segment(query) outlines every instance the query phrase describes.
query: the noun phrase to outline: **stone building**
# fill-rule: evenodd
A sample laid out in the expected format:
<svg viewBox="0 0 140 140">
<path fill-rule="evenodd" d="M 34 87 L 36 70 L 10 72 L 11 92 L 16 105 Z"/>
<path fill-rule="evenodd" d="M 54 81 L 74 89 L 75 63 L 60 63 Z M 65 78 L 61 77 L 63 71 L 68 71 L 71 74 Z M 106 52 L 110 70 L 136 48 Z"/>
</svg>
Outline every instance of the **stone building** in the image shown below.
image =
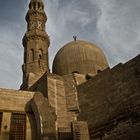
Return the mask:
<svg viewBox="0 0 140 140">
<path fill-rule="evenodd" d="M 23 73 L 23 82 L 19 90 L 0 89 L 0 140 L 140 140 L 140 55 L 124 64 L 119 64 L 110 70 L 108 63 L 102 50 L 92 43 L 74 38 L 74 41 L 70 42 L 60 49 L 54 58 L 52 74 L 49 69 L 48 58 L 48 50 L 50 43 L 49 38 L 45 30 L 45 24 L 47 20 L 47 17 L 44 11 L 44 5 L 42 0 L 31 0 L 29 4 L 29 9 L 26 16 L 27 26 L 27 31 L 23 37 L 24 55 L 24 63 L 22 67 Z"/>
</svg>

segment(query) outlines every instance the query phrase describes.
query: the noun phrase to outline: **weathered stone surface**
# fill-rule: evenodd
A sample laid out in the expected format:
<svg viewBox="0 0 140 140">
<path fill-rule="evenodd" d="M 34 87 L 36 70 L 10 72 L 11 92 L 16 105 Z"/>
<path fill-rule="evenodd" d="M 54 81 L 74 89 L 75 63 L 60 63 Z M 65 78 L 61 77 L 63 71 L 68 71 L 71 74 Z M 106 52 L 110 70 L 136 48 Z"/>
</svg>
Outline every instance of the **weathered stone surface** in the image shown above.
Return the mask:
<svg viewBox="0 0 140 140">
<path fill-rule="evenodd" d="M 89 128 L 91 135 L 91 139 L 97 139 L 101 137 L 104 139 L 108 140 L 113 139 L 128 140 L 134 138 L 132 139 L 138 140 L 140 135 L 138 133 L 140 129 L 139 123 L 140 119 L 140 83 L 139 79 L 140 77 L 139 69 L 140 65 L 140 55 L 137 57 L 125 64 L 120 64 L 116 66 L 112 69 L 110 70 L 108 69 L 100 73 L 96 76 L 85 83 L 84 83 L 78 87 L 79 94 L 78 95 L 81 112 L 79 115 L 79 119 L 82 120 L 88 121 Z M 116 130 L 121 135 L 122 132 L 122 136 L 119 136 L 119 134 L 115 134 Z M 136 121 L 138 123 L 133 123 Z M 129 131 L 124 131 L 127 130 Z"/>
<path fill-rule="evenodd" d="M 11 113 L 9 112 L 3 112 L 2 122 L 1 131 L 0 140 L 9 140 L 10 124 Z M 6 125 L 6 130 L 5 128 Z"/>
<path fill-rule="evenodd" d="M 74 75 L 72 74 L 68 75 L 63 76 L 64 79 L 64 83 L 66 95 L 66 103 L 68 111 L 80 112 L 79 111 L 78 99 L 77 94 L 76 83 L 74 77 Z"/>
<path fill-rule="evenodd" d="M 51 74 L 47 76 L 48 84 L 48 100 L 49 104 L 55 108 L 55 110 L 57 117 L 56 126 L 57 124 L 57 130 L 60 127 L 64 128 L 68 127 L 68 118 L 67 114 L 66 99 L 65 93 L 64 82 L 62 77 Z"/>
<path fill-rule="evenodd" d="M 47 20 L 47 17 L 44 10 L 44 5 L 42 0 L 31 0 L 26 18 L 27 24 L 27 31 L 23 37 L 24 55 L 24 63 L 22 67 L 23 73 L 23 83 L 21 86 L 21 90 L 14 90 L 0 89 L 0 112 L 2 115 L 2 119 L 0 123 L 0 140 L 9 140 L 9 135 L 12 129 L 10 129 L 11 121 L 11 115 L 16 113 L 16 118 L 17 124 L 12 126 L 11 128 L 15 128 L 16 133 L 14 139 L 18 139 L 16 136 L 22 135 L 26 136 L 26 140 L 88 140 L 90 134 L 90 140 L 140 140 L 140 55 L 125 64 L 118 64 L 112 69 L 108 68 L 108 63 L 102 51 L 97 47 L 95 45 L 85 41 L 76 40 L 69 43 L 58 52 L 54 60 L 53 67 L 53 71 L 55 74 L 50 73 L 48 61 L 48 48 L 50 44 L 49 37 L 45 31 L 45 24 Z M 19 126 L 25 128 L 26 133 L 19 132 L 17 128 Z M 21 120 L 20 116 L 24 116 L 23 123 L 20 124 Z M 64 75 L 62 76 L 56 75 L 56 74 Z"/>
<path fill-rule="evenodd" d="M 89 137 L 88 126 L 87 122 L 79 121 L 75 121 L 77 122 L 72 122 L 73 137 L 73 140 L 89 140 Z"/>
<path fill-rule="evenodd" d="M 14 112 L 20 113 L 24 113 L 27 114 L 26 131 L 26 139 L 30 139 L 37 140 L 34 137 L 35 133 L 34 133 L 36 129 L 34 125 L 35 123 L 34 119 L 32 117 L 32 121 L 30 120 L 29 120 L 31 112 L 30 106 L 28 104 L 32 98 L 34 96 L 35 92 L 23 91 L 16 90 L 4 89 L 0 89 L 0 112 L 3 112 L 2 121 L 2 127 L 1 131 L 0 140 L 9 140 L 10 127 L 11 119 L 11 114 Z M 7 128 L 5 131 L 4 126 L 7 126 Z"/>
<path fill-rule="evenodd" d="M 30 108 L 26 108 L 25 109 L 26 104 L 31 100 L 35 93 L 36 92 L 22 91 L 16 90 L 0 89 L 0 110 L 5 111 L 9 111 L 13 112 L 15 111 L 23 112 L 27 111 L 25 110 Z"/>
<path fill-rule="evenodd" d="M 43 93 L 44 97 L 47 97 L 48 99 L 47 83 L 47 73 L 44 73 L 32 86 L 27 90 L 32 91 L 37 91 Z"/>
<path fill-rule="evenodd" d="M 53 107 L 51 106 L 50 105 L 47 99 L 48 98 L 44 98 L 43 94 L 38 92 L 38 93 L 35 94 L 32 100 L 31 105 L 32 108 L 35 115 L 35 117 L 37 125 L 37 134 L 38 140 L 41 138 L 43 139 L 44 138 L 54 137 L 55 139 L 56 133 L 55 124 L 56 118 L 55 111 Z"/>
<path fill-rule="evenodd" d="M 74 73 L 73 76 L 74 74 L 74 79 L 77 86 L 87 81 L 86 76 L 86 74 L 84 74 Z"/>
</svg>

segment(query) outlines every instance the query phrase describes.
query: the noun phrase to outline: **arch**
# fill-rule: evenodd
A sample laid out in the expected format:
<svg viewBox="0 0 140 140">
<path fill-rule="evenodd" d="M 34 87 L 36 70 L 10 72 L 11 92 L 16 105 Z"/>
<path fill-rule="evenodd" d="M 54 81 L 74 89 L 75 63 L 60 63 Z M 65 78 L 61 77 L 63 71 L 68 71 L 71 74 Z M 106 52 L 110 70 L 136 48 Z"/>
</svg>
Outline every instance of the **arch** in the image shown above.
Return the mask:
<svg viewBox="0 0 140 140">
<path fill-rule="evenodd" d="M 55 137 L 56 131 L 55 127 L 56 117 L 57 117 L 55 113 L 55 109 L 49 105 L 48 101 L 44 97 L 42 93 L 38 92 L 36 92 L 31 101 L 31 108 L 35 116 L 35 120 L 37 125 L 37 140 L 40 140 L 42 137 L 42 139 L 46 139 L 50 137 L 51 135 L 52 139 Z M 46 109 L 45 107 L 42 111 L 42 109 L 45 105 Z M 50 131 L 49 126 L 51 126 L 51 130 Z M 40 102 L 37 101 L 41 100 L 40 101 Z M 49 113 L 49 117 L 48 115 Z"/>
<path fill-rule="evenodd" d="M 34 1 L 34 11 L 36 8 L 36 3 Z"/>
<path fill-rule="evenodd" d="M 43 61 L 43 51 L 44 50 L 40 49 L 38 51 L 38 64 L 40 69 L 44 69 L 44 65 L 42 59 Z"/>
<path fill-rule="evenodd" d="M 43 59 L 43 50 L 41 49 L 39 49 L 38 54 L 38 59 Z"/>
<path fill-rule="evenodd" d="M 38 3 L 38 9 L 41 10 L 42 8 L 41 3 Z"/>
<path fill-rule="evenodd" d="M 40 7 L 40 3 L 38 3 L 38 10 Z"/>
<path fill-rule="evenodd" d="M 29 53 L 29 62 L 35 61 L 34 60 L 34 50 L 32 48 Z"/>
</svg>

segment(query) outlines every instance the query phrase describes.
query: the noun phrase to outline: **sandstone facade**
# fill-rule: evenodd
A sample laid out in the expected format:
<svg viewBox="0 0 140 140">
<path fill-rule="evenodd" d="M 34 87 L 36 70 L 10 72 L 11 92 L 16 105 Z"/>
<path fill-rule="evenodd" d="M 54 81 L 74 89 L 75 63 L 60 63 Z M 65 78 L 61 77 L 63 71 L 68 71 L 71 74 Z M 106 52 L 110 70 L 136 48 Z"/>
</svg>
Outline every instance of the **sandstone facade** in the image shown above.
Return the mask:
<svg viewBox="0 0 140 140">
<path fill-rule="evenodd" d="M 22 67 L 23 73 L 23 82 L 19 90 L 0 89 L 0 140 L 139 140 L 140 138 L 140 55 L 124 64 L 119 64 L 110 70 L 106 59 L 101 50 L 96 48 L 84 41 L 73 42 L 65 46 L 67 51 L 68 50 L 73 48 L 79 53 L 74 55 L 81 55 L 77 63 L 75 59 L 71 63 L 71 59 L 67 60 L 62 60 L 70 54 L 67 52 L 55 59 L 54 73 L 50 73 L 48 61 L 48 48 L 50 44 L 49 38 L 45 30 L 45 22 L 47 21 L 47 17 L 44 11 L 44 5 L 42 0 L 31 0 L 26 18 L 27 24 L 27 31 L 23 39 L 24 53 L 24 63 Z M 90 50 L 97 56 L 92 57 Z M 85 50 L 80 54 L 79 50 Z M 87 48 L 85 48 L 86 44 L 88 44 Z M 73 47 L 78 47 L 79 49 L 75 48 Z"/>
</svg>

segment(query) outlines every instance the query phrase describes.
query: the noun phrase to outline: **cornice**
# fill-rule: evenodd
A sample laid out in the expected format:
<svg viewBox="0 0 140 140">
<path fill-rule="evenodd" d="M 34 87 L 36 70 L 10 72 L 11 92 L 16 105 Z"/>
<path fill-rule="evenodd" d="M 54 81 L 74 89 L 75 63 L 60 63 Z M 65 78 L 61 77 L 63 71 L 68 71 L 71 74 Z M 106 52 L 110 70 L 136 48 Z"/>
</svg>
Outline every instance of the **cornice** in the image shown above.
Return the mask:
<svg viewBox="0 0 140 140">
<path fill-rule="evenodd" d="M 48 35 L 46 34 L 48 33 L 38 33 L 40 34 L 34 33 L 26 33 L 24 37 L 23 38 L 23 46 L 25 47 L 27 42 L 33 40 L 41 40 L 47 42 L 48 46 L 50 45 L 50 40 Z"/>
</svg>

